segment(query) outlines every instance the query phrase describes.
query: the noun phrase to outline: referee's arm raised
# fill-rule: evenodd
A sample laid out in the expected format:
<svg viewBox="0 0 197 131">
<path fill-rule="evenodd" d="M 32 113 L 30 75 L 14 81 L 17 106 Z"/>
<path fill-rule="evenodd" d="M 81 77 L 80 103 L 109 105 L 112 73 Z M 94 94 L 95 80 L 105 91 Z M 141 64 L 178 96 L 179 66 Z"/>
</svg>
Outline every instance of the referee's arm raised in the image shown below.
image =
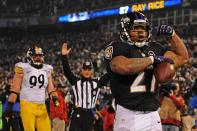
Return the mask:
<svg viewBox="0 0 197 131">
<path fill-rule="evenodd" d="M 67 59 L 67 55 L 70 53 L 71 49 L 70 47 L 68 50 L 68 45 L 69 44 L 65 43 L 62 45 L 61 54 L 62 54 L 61 59 L 63 67 L 64 75 L 67 77 L 68 81 L 72 84 L 70 85 L 74 85 L 76 82 L 78 78 L 73 74 L 71 70 Z"/>
</svg>

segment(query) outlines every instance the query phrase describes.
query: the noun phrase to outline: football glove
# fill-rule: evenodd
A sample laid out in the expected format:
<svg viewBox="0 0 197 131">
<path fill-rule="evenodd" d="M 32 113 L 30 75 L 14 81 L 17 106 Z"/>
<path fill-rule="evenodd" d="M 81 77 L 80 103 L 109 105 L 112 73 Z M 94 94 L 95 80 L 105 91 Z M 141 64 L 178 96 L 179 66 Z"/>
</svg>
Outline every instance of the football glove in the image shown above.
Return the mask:
<svg viewBox="0 0 197 131">
<path fill-rule="evenodd" d="M 14 103 L 12 102 L 8 102 L 7 108 L 6 109 L 4 113 L 3 112 L 3 117 L 6 118 L 10 118 L 12 116 L 13 112 L 12 108 Z"/>
<path fill-rule="evenodd" d="M 157 55 L 153 56 L 154 58 L 154 63 L 155 65 L 165 62 L 167 62 L 171 64 L 174 64 L 174 61 L 170 58 L 163 56 L 155 56 Z"/>
<path fill-rule="evenodd" d="M 159 26 L 157 33 L 157 35 L 165 35 L 169 36 L 169 37 L 173 35 L 174 31 L 174 29 L 170 26 L 166 25 L 163 25 Z"/>
</svg>

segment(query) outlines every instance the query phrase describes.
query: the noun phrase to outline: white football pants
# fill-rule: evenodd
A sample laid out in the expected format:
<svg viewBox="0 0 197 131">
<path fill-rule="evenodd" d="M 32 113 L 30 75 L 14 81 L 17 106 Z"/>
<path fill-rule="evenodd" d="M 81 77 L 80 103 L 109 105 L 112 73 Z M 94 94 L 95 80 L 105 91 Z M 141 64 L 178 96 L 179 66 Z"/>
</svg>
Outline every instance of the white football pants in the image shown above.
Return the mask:
<svg viewBox="0 0 197 131">
<path fill-rule="evenodd" d="M 116 115 L 115 119 L 116 118 L 114 127 L 114 131 L 162 131 L 162 127 L 161 122 L 158 111 L 143 112 L 141 111 L 133 111 L 125 108 L 119 105 L 117 105 Z"/>
</svg>

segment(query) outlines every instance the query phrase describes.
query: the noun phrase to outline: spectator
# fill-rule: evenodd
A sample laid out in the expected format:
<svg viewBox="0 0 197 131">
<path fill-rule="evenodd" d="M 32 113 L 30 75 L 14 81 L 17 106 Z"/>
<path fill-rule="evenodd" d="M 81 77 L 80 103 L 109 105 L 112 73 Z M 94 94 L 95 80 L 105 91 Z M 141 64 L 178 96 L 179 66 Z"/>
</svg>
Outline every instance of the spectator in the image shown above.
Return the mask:
<svg viewBox="0 0 197 131">
<path fill-rule="evenodd" d="M 9 131 L 11 127 L 13 131 L 13 128 L 16 131 L 23 131 L 23 127 L 22 122 L 20 115 L 20 111 L 19 96 L 17 100 L 14 104 L 12 109 L 13 111 L 11 115 L 13 116 L 9 119 L 8 118 L 3 116 L 3 131 Z M 3 111 L 2 109 L 3 113 L 4 113 L 8 105 L 8 97 L 10 94 L 10 87 L 11 87 L 9 84 L 5 86 L 5 93 L 4 91 L 1 95 L 0 93 L 0 101 L 2 101 L 3 107 Z"/>
<path fill-rule="evenodd" d="M 97 131 L 103 131 L 103 120 L 101 116 L 100 116 L 98 112 L 100 111 L 101 102 L 100 101 L 98 97 L 95 108 L 96 109 L 94 113 L 95 120 L 94 121 L 94 129 L 92 130 Z"/>
<path fill-rule="evenodd" d="M 194 125 L 191 130 L 192 131 L 197 131 L 197 126 L 195 125 Z"/>
<path fill-rule="evenodd" d="M 114 124 L 115 118 L 115 111 L 113 107 L 112 106 L 112 102 L 111 101 L 107 103 L 106 107 L 102 110 L 98 112 L 99 114 L 103 119 L 103 131 L 113 131 Z"/>
<path fill-rule="evenodd" d="M 195 114 L 195 124 L 197 127 L 197 80 L 196 78 L 195 83 L 192 89 L 193 89 L 193 95 L 190 102 L 190 107 L 194 110 Z"/>
<path fill-rule="evenodd" d="M 162 86 L 162 90 L 163 96 L 161 97 L 160 110 L 159 114 L 160 114 L 162 125 L 163 131 L 179 131 L 181 124 L 181 109 L 185 107 L 185 101 L 180 94 L 180 88 L 178 83 L 170 83 L 170 84 Z"/>
<path fill-rule="evenodd" d="M 50 103 L 50 115 L 52 122 L 52 131 L 65 131 L 65 130 L 67 127 L 69 123 L 68 113 L 69 109 L 67 102 L 66 103 L 64 99 L 67 92 L 65 92 L 65 87 L 60 84 L 57 85 L 57 89 L 56 93 L 57 92 L 60 105 L 57 108 L 51 100 Z"/>
<path fill-rule="evenodd" d="M 194 118 L 189 111 L 189 109 L 187 105 L 185 105 L 184 110 L 182 110 L 181 118 L 182 122 L 182 126 L 181 130 L 184 131 L 190 131 L 191 130 L 193 125 L 194 125 L 195 121 Z"/>
</svg>

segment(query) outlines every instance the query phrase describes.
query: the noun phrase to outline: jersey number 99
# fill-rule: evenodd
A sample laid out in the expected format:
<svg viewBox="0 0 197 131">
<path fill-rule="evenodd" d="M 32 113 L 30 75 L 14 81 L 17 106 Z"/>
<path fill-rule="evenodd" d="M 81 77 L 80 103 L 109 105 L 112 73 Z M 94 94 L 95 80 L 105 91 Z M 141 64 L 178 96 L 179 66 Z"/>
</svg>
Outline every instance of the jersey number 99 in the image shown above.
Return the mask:
<svg viewBox="0 0 197 131">
<path fill-rule="evenodd" d="M 44 76 L 45 75 L 41 74 L 37 77 L 35 76 L 31 76 L 29 80 L 30 85 L 33 85 L 29 87 L 32 88 L 37 85 L 37 82 L 39 84 L 39 88 L 43 87 L 45 80 L 44 81 Z"/>
</svg>

